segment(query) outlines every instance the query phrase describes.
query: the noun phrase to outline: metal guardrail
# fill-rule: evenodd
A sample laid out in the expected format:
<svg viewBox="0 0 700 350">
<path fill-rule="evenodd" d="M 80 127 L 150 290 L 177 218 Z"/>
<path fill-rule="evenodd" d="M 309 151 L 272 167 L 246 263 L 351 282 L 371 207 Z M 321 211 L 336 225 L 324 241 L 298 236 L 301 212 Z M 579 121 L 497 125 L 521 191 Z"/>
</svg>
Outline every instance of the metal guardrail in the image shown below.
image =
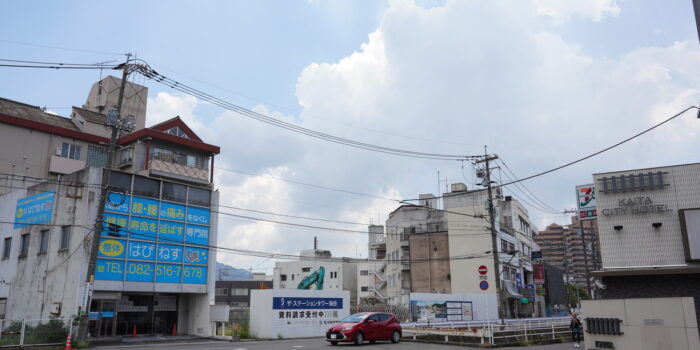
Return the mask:
<svg viewBox="0 0 700 350">
<path fill-rule="evenodd" d="M 56 345 L 63 344 L 71 331 L 72 325 L 72 318 L 53 318 L 51 319 L 34 319 L 12 320 L 0 319 L 0 347 L 13 346 L 11 347 L 34 345 Z"/>
<path fill-rule="evenodd" d="M 403 323 L 401 327 L 408 328 L 426 327 L 441 328 L 482 328 L 488 325 L 493 325 L 500 324 L 500 319 L 493 319 L 491 320 L 463 321 L 429 322 Z M 565 317 L 528 318 L 510 319 L 504 319 L 504 324 L 509 325 L 519 325 L 526 324 L 530 325 L 535 324 L 539 325 L 562 324 L 569 324 L 571 317 Z"/>
</svg>

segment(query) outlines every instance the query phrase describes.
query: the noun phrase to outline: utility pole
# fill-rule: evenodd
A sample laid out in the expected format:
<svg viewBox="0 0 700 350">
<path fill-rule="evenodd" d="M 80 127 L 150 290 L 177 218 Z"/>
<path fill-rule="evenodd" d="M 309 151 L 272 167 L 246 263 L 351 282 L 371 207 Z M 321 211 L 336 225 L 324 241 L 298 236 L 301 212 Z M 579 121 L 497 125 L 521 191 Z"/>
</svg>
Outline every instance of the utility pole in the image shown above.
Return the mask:
<svg viewBox="0 0 700 350">
<path fill-rule="evenodd" d="M 492 251 L 494 263 L 495 274 L 496 278 L 495 277 L 496 294 L 498 303 L 497 308 L 498 316 L 502 324 L 504 320 L 502 297 L 502 288 L 500 279 L 499 258 L 497 239 L 496 222 L 492 191 L 490 165 L 490 161 L 498 159 L 498 155 L 489 156 L 487 152 L 487 147 L 485 146 L 485 151 L 484 158 L 475 162 L 478 163 L 485 163 L 486 178 L 485 178 L 487 190 L 490 227 L 492 242 Z"/>
<path fill-rule="evenodd" d="M 116 120 L 112 125 L 108 125 L 111 129 L 111 135 L 107 155 L 107 162 L 102 174 L 102 184 L 100 197 L 98 205 L 98 210 L 93 230 L 86 279 L 89 296 L 85 309 L 81 312 L 78 336 L 80 341 L 85 341 L 87 335 L 88 317 L 91 301 L 92 292 L 91 291 L 95 276 L 96 264 L 99 248 L 99 244 L 101 233 L 103 229 L 103 219 L 105 207 L 109 193 L 109 186 L 116 150 L 116 146 L 118 134 L 120 127 L 118 122 L 121 117 L 121 109 L 123 101 L 125 89 L 129 72 L 129 63 L 131 54 L 127 54 L 127 59 L 123 66 L 122 76 L 117 105 L 115 106 L 116 112 Z"/>
<path fill-rule="evenodd" d="M 585 235 L 585 231 L 583 223 L 581 220 L 578 220 L 581 234 L 583 249 L 584 261 L 585 267 L 584 272 L 585 270 L 586 288 L 590 299 L 591 295 L 591 287 L 590 280 L 588 275 L 589 271 L 588 258 L 588 254 Z"/>
</svg>

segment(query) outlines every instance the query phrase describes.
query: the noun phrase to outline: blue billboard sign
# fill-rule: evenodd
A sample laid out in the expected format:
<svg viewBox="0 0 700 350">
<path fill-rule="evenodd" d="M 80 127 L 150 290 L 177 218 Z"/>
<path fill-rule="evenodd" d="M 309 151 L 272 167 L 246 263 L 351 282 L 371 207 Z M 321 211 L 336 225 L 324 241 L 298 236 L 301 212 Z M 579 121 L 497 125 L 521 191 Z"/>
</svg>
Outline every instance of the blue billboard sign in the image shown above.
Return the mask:
<svg viewBox="0 0 700 350">
<path fill-rule="evenodd" d="M 20 199 L 17 201 L 14 224 L 14 228 L 19 228 L 36 224 L 49 222 L 52 220 L 53 204 L 55 195 L 55 191 L 50 191 Z"/>
<path fill-rule="evenodd" d="M 121 260 L 101 259 L 98 258 L 96 265 L 95 279 L 102 280 L 109 280 L 122 281 L 124 276 L 125 262 Z"/>
<path fill-rule="evenodd" d="M 182 279 L 182 265 L 170 264 L 160 264 L 160 263 L 156 265 L 156 283 L 181 283 Z"/>
<path fill-rule="evenodd" d="M 170 262 L 182 262 L 183 259 L 182 256 L 183 247 L 178 245 L 164 244 L 158 244 L 156 257 L 157 261 Z"/>
<path fill-rule="evenodd" d="M 207 247 L 209 243 L 209 224 L 211 215 L 209 209 L 129 195 L 111 193 L 105 207 L 103 236 L 107 234 L 108 224 L 118 225 L 119 237 L 101 237 L 98 259 L 98 270 L 94 278 L 101 280 L 140 282 L 206 284 L 209 259 L 209 251 Z"/>
<path fill-rule="evenodd" d="M 343 298 L 320 298 L 298 297 L 273 297 L 273 310 L 290 309 L 343 309 Z"/>
<path fill-rule="evenodd" d="M 151 199 L 143 198 L 134 196 L 131 206 L 131 213 L 135 215 L 139 215 L 154 218 L 158 218 L 158 213 L 159 201 Z"/>
</svg>

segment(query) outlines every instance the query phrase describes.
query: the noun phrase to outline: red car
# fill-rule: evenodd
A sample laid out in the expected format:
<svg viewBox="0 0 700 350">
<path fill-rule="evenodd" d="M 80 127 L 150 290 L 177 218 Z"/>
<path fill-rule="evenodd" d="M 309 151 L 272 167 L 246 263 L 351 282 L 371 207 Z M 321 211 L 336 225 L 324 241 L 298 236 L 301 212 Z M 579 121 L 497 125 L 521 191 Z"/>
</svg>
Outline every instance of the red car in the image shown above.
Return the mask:
<svg viewBox="0 0 700 350">
<path fill-rule="evenodd" d="M 402 333 L 402 329 L 394 314 L 375 312 L 366 312 L 351 315 L 330 327 L 326 333 L 326 339 L 332 345 L 336 345 L 340 342 L 352 342 L 356 345 L 359 345 L 366 341 L 373 343 L 378 340 L 389 340 L 394 343 L 399 343 Z"/>
</svg>

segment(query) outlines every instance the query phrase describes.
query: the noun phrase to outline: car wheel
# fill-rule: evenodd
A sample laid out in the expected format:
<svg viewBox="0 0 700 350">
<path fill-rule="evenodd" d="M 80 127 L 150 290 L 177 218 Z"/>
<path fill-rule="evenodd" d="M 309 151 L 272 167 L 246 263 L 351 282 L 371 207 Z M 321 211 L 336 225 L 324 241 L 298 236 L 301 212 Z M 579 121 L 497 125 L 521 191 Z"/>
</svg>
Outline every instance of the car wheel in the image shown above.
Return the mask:
<svg viewBox="0 0 700 350">
<path fill-rule="evenodd" d="M 353 341 L 355 345 L 361 345 L 364 341 L 364 337 L 362 333 L 361 332 L 357 332 L 354 337 Z"/>
<path fill-rule="evenodd" d="M 370 340 L 369 342 L 370 344 L 374 344 L 377 342 L 374 340 Z"/>
<path fill-rule="evenodd" d="M 398 343 L 400 341 L 401 335 L 399 331 L 395 331 L 392 333 L 391 342 L 394 343 Z"/>
<path fill-rule="evenodd" d="M 338 345 L 338 342 L 336 341 L 331 341 L 330 344 L 334 346 Z"/>
</svg>

